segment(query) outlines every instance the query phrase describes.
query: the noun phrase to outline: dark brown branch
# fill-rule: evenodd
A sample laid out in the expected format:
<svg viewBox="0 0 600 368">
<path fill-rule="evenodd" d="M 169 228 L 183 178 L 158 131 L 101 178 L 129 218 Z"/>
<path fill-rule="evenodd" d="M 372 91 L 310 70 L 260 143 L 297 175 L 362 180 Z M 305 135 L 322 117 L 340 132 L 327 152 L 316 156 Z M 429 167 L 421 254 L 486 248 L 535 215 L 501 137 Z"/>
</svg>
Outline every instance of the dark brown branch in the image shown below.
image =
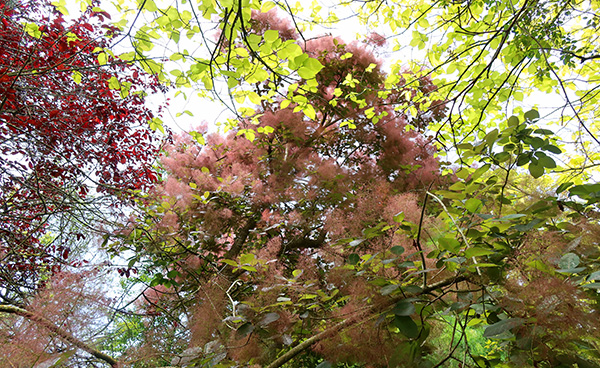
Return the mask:
<svg viewBox="0 0 600 368">
<path fill-rule="evenodd" d="M 250 218 L 243 227 L 239 228 L 236 235 L 234 242 L 230 249 L 225 256 L 226 259 L 232 259 L 238 256 L 251 230 L 255 227 L 257 222 L 254 218 Z"/>
<path fill-rule="evenodd" d="M 557 50 L 563 53 L 579 59 L 580 63 L 584 63 L 587 61 L 591 60 L 600 59 L 600 54 L 596 54 L 588 56 L 582 56 L 569 51 L 563 50 Z M 551 49 L 549 50 L 554 50 L 552 49 Z"/>
<path fill-rule="evenodd" d="M 326 230 L 321 230 L 321 231 L 316 239 L 311 239 L 309 235 L 307 234 L 297 238 L 293 239 L 285 244 L 281 249 L 281 253 L 283 253 L 287 250 L 300 249 L 312 249 L 321 248 L 325 244 L 326 234 Z"/>
<path fill-rule="evenodd" d="M 59 336 L 62 340 L 71 344 L 95 357 L 108 363 L 113 368 L 119 368 L 119 364 L 114 358 L 95 349 L 86 344 L 59 327 L 49 320 L 30 311 L 16 306 L 8 305 L 0 305 L 0 312 L 15 314 L 28 319 L 40 326 Z"/>
</svg>

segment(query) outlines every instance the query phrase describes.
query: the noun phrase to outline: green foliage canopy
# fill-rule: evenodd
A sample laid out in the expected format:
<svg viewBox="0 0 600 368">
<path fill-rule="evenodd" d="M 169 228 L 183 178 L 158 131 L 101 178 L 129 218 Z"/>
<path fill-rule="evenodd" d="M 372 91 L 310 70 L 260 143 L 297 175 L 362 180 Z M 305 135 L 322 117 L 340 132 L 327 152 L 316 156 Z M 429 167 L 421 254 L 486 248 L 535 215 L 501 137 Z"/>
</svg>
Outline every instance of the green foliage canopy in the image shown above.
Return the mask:
<svg viewBox="0 0 600 368">
<path fill-rule="evenodd" d="M 309 36 L 312 27 L 337 25 L 339 17 L 315 1 L 306 8 L 283 1 L 175 1 L 168 6 L 153 0 L 137 0 L 134 4 L 114 3 L 124 14 L 130 5 L 137 15 L 130 21 L 114 21 L 133 47 L 119 58 L 132 61 L 182 93 L 222 100 L 235 114 L 217 134 L 201 129 L 176 138 L 160 161 L 166 178 L 154 191 L 137 198 L 138 215 L 106 244 L 113 253 L 129 256 L 127 274 L 134 270 L 141 274 L 129 280 L 145 286 L 144 317 L 160 328 L 161 336 L 140 335 L 140 315 L 130 319 L 136 330 L 114 345 L 124 362 L 137 349 L 135 364 L 226 366 L 258 364 L 268 367 L 343 364 L 409 367 L 469 366 L 478 367 L 596 367 L 600 365 L 598 319 L 599 260 L 597 210 L 600 189 L 594 181 L 599 149 L 597 107 L 599 60 L 597 1 L 360 1 L 336 3 L 332 10 L 347 9 L 356 21 L 377 31 L 364 39 L 368 45 L 392 44 L 384 66 L 364 46 L 329 36 Z M 160 351 L 160 341 L 168 341 L 168 351 Z"/>
<path fill-rule="evenodd" d="M 598 249 L 594 242 L 597 187 L 591 181 L 598 153 L 597 80 L 598 64 L 597 1 L 511 1 L 434 2 L 426 1 L 391 2 L 387 1 L 341 2 L 332 9 L 349 8 L 356 21 L 380 33 L 366 37 L 366 43 L 391 42 L 392 50 L 387 57 L 389 71 L 375 91 L 381 100 L 396 95 L 407 96 L 391 104 L 395 114 L 402 115 L 413 128 L 433 135 L 438 149 L 454 164 L 445 167 L 452 184 L 434 188 L 420 187 L 421 221 L 410 220 L 400 213 L 391 222 L 366 225 L 361 234 L 333 242 L 346 262 L 321 264 L 322 274 L 350 271 L 379 295 L 364 296 L 367 306 L 332 325 L 320 314 L 321 326 L 307 336 L 305 323 L 288 335 L 295 344 L 282 346 L 271 366 L 279 366 L 306 349 L 329 359 L 325 342 L 338 332 L 350 347 L 360 345 L 352 327 L 379 316 L 377 324 L 404 342 L 386 358 L 391 366 L 440 366 L 456 360 L 457 347 L 464 346 L 462 361 L 477 366 L 597 364 L 598 338 L 594 324 Z M 135 50 L 128 55 L 166 82 L 207 96 L 210 91 L 238 115 L 224 126 L 261 147 L 272 132 L 261 122 L 264 112 L 292 108 L 309 122 L 326 114 L 317 94 L 324 90 L 323 71 L 330 66 L 307 48 L 309 28 L 340 23 L 337 15 L 314 2 L 306 9 L 283 2 L 257 1 L 224 1 L 180 2 L 164 8 L 149 0 L 138 2 L 138 10 L 151 21 L 132 25 L 129 35 Z M 233 242 L 227 253 L 214 253 L 208 261 L 231 280 L 226 295 L 237 302 L 249 307 L 256 316 L 236 318 L 238 336 L 269 338 L 267 326 L 286 313 L 303 316 L 305 310 L 350 309 L 352 295 L 305 292 L 296 299 L 281 295 L 271 304 L 253 304 L 251 287 L 229 294 L 237 282 L 261 289 L 261 271 L 268 268 L 250 245 Z M 164 267 L 151 284 L 185 289 L 188 278 L 176 269 L 180 249 L 162 235 L 152 235 L 156 220 L 150 218 L 174 211 L 180 220 L 187 214 L 178 212 L 178 202 L 159 199 L 158 206 L 143 202 L 147 217 L 143 231 L 134 232 L 138 247 L 153 247 L 152 266 Z M 330 105 L 352 102 L 377 127 L 382 111 L 368 108 L 373 101 L 352 89 L 362 82 L 356 74 L 347 73 Z M 465 340 L 468 328 L 483 328 L 483 337 L 501 343 L 506 354 L 475 355 Z M 449 350 L 432 352 L 424 348 L 430 334 L 450 315 L 455 321 Z M 286 288 L 311 285 L 294 258 L 281 252 L 279 261 L 289 265 Z M 217 191 L 200 192 L 195 200 L 205 203 L 216 200 L 232 211 L 257 211 Z M 373 251 L 373 243 L 400 234 L 413 242 L 412 247 L 391 244 L 386 250 Z M 245 219 L 233 233 L 233 239 L 253 239 L 257 221 Z M 173 46 L 167 62 L 151 58 L 159 39 Z M 214 146 L 202 132 L 191 132 L 195 144 Z M 281 234 L 291 231 L 289 218 L 268 231 Z M 341 115 L 347 128 L 360 130 L 361 126 Z M 223 181 L 229 180 L 203 166 L 201 171 Z M 268 363 L 265 355 L 248 360 Z M 336 56 L 341 60 L 356 56 L 351 53 Z M 435 231 L 423 224 L 435 220 Z M 349 358 L 339 354 L 331 359 L 342 361 Z M 328 245 L 335 239 L 321 233 Z M 570 328 L 563 316 L 574 318 Z M 231 356 L 219 355 L 223 365 Z M 333 281 L 319 281 L 335 289 Z M 365 341 L 364 350 L 376 350 Z M 402 58 L 410 50 L 413 60 Z M 131 266 L 146 255 L 132 259 Z M 436 88 L 421 88 L 431 82 Z M 221 93 L 225 84 L 228 98 Z"/>
</svg>

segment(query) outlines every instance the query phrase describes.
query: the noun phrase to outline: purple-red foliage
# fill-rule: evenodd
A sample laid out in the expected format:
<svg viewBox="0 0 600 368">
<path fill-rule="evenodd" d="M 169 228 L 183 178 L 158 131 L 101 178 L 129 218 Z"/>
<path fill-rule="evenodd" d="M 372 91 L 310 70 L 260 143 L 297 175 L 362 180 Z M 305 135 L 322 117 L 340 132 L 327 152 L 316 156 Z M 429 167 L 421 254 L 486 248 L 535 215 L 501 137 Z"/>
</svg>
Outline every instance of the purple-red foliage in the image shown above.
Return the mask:
<svg viewBox="0 0 600 368">
<path fill-rule="evenodd" d="M 2 205 L 0 212 L 0 286 L 14 291 L 24 284 L 34 286 L 39 271 L 56 272 L 69 255 L 69 249 L 63 244 L 48 246 L 39 241 L 51 217 L 61 216 L 81 210 L 89 195 L 121 194 L 131 189 L 144 189 L 157 179 L 152 164 L 159 147 L 159 139 L 147 123 L 155 115 L 145 106 L 144 95 L 160 88 L 157 81 L 129 63 L 104 53 L 103 49 L 108 47 L 116 29 L 107 23 L 108 13 L 94 11 L 91 7 L 77 19 L 68 22 L 48 1 L 16 1 L 0 0 L 0 142 L 0 201 Z M 100 62 L 105 57 L 106 64 Z"/>
</svg>

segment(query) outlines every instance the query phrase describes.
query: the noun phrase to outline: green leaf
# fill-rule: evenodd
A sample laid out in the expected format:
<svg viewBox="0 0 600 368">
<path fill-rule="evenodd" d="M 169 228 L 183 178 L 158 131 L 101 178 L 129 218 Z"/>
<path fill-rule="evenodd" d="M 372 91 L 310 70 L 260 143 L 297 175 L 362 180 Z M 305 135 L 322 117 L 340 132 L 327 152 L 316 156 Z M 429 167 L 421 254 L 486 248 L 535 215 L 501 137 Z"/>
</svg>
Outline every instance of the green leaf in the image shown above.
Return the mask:
<svg viewBox="0 0 600 368">
<path fill-rule="evenodd" d="M 500 152 L 495 154 L 494 155 L 494 159 L 498 161 L 500 163 L 507 161 L 511 156 L 511 154 L 507 152 Z"/>
<path fill-rule="evenodd" d="M 276 5 L 274 2 L 270 1 L 263 1 L 261 5 L 261 7 L 260 11 L 263 13 L 265 13 L 274 8 Z"/>
<path fill-rule="evenodd" d="M 301 67 L 298 71 L 299 76 L 302 78 L 307 80 L 310 79 L 314 78 L 317 73 L 313 70 L 309 68 L 305 67 Z"/>
<path fill-rule="evenodd" d="M 461 200 L 465 198 L 466 197 L 465 193 L 461 193 L 443 190 L 439 190 L 435 193 L 447 199 L 456 199 Z"/>
<path fill-rule="evenodd" d="M 497 220 L 500 221 L 506 221 L 521 218 L 527 216 L 524 214 L 511 214 L 504 216 Z"/>
<path fill-rule="evenodd" d="M 393 321 L 394 326 L 398 328 L 402 334 L 409 338 L 417 338 L 419 335 L 419 329 L 417 325 L 410 316 L 396 315 Z"/>
<path fill-rule="evenodd" d="M 326 360 L 318 364 L 315 368 L 332 368 L 332 364 Z"/>
<path fill-rule="evenodd" d="M 401 246 L 395 246 L 390 249 L 393 254 L 400 255 L 404 253 L 405 249 Z"/>
<path fill-rule="evenodd" d="M 359 263 L 360 259 L 359 255 L 355 253 L 353 253 L 348 256 L 348 263 L 352 265 L 355 265 Z"/>
<path fill-rule="evenodd" d="M 466 250 L 464 255 L 468 258 L 494 254 L 495 252 L 494 250 L 476 247 L 474 247 Z"/>
<path fill-rule="evenodd" d="M 417 294 L 422 292 L 423 291 L 422 288 L 416 285 L 407 285 L 402 288 L 406 293 L 412 293 Z"/>
<path fill-rule="evenodd" d="M 387 285 L 381 288 L 380 293 L 383 295 L 388 295 L 399 289 L 399 286 L 396 284 L 389 284 L 391 285 Z"/>
<path fill-rule="evenodd" d="M 454 238 L 443 237 L 438 239 L 441 248 L 448 251 L 452 253 L 455 253 L 459 251 L 461 245 L 459 241 Z"/>
<path fill-rule="evenodd" d="M 573 185 L 573 182 L 567 182 L 559 185 L 555 192 L 556 194 L 560 194 L 561 193 Z"/>
<path fill-rule="evenodd" d="M 519 125 L 519 121 L 518 117 L 514 116 L 511 116 L 508 120 L 508 126 L 511 127 L 515 127 Z"/>
<path fill-rule="evenodd" d="M 586 267 L 575 267 L 577 268 L 565 269 L 559 269 L 556 271 L 565 274 L 576 274 L 582 272 L 586 270 Z"/>
<path fill-rule="evenodd" d="M 546 129 L 537 129 L 532 132 L 536 134 L 547 135 L 553 135 L 554 133 L 553 131 Z"/>
<path fill-rule="evenodd" d="M 181 274 L 181 273 L 176 270 L 172 270 L 167 273 L 167 278 L 172 279 L 174 279 L 182 275 Z"/>
<path fill-rule="evenodd" d="M 395 315 L 400 316 L 409 316 L 415 313 L 416 309 L 414 305 L 412 303 L 405 300 L 402 300 L 396 304 L 392 311 Z"/>
<path fill-rule="evenodd" d="M 512 228 L 517 231 L 525 232 L 530 230 L 536 227 L 540 224 L 544 224 L 544 220 L 543 220 L 539 218 L 536 218 L 526 224 L 516 225 Z"/>
<path fill-rule="evenodd" d="M 527 143 L 528 142 L 535 150 L 540 149 L 547 143 L 542 138 L 536 137 L 535 137 L 528 139 Z M 536 152 L 536 156 L 538 157 L 542 157 L 539 155 L 546 155 L 542 152 Z"/>
<path fill-rule="evenodd" d="M 245 253 L 240 256 L 240 264 L 254 265 L 258 262 L 255 255 L 251 253 Z"/>
<path fill-rule="evenodd" d="M 365 241 L 365 239 L 356 239 L 352 241 L 348 244 L 350 247 L 354 247 L 359 245 Z"/>
<path fill-rule="evenodd" d="M 236 330 L 236 339 L 240 339 L 247 336 L 251 333 L 252 333 L 254 329 L 254 325 L 253 325 L 249 322 L 247 322 L 242 325 Z"/>
<path fill-rule="evenodd" d="M 267 43 L 272 43 L 278 39 L 279 39 L 279 31 L 275 30 L 266 30 L 263 36 L 263 37 Z"/>
<path fill-rule="evenodd" d="M 41 38 L 42 34 L 42 33 L 40 30 L 38 25 L 34 23 L 26 23 L 24 27 L 24 30 L 31 36 L 35 38 Z"/>
<path fill-rule="evenodd" d="M 112 76 L 108 81 L 109 88 L 114 90 L 118 90 L 120 89 L 120 85 L 119 81 L 116 77 Z"/>
<path fill-rule="evenodd" d="M 543 175 L 544 175 L 544 167 L 541 165 L 530 163 L 528 168 L 531 175 L 532 176 L 537 179 Z"/>
<path fill-rule="evenodd" d="M 246 129 L 244 133 L 244 134 L 246 138 L 247 139 L 252 142 L 255 140 L 256 136 L 254 131 L 250 129 Z"/>
<path fill-rule="evenodd" d="M 600 271 L 596 271 L 592 273 L 587 277 L 586 281 L 591 281 L 600 280 Z"/>
<path fill-rule="evenodd" d="M 158 11 L 158 8 L 155 3 L 154 0 L 146 0 L 140 4 L 140 7 L 143 3 L 143 9 L 148 11 L 150 12 L 154 12 Z"/>
<path fill-rule="evenodd" d="M 106 65 L 107 63 L 108 57 L 107 59 L 107 54 L 103 52 L 102 52 L 98 54 L 97 58 L 99 65 Z"/>
<path fill-rule="evenodd" d="M 315 111 L 313 106 L 309 104 L 307 104 L 303 109 L 304 114 L 311 120 L 314 120 L 316 117 L 316 111 Z"/>
<path fill-rule="evenodd" d="M 554 270 L 546 264 L 540 260 L 535 260 L 530 262 L 526 263 L 527 266 L 541 271 L 549 274 L 553 274 Z"/>
<path fill-rule="evenodd" d="M 205 145 L 206 143 L 204 137 L 201 133 L 194 131 L 190 131 L 189 133 L 196 142 L 202 145 Z"/>
<path fill-rule="evenodd" d="M 474 213 L 478 213 L 481 209 L 483 206 L 483 204 L 481 200 L 475 198 L 471 198 L 466 201 L 465 206 L 465 207 L 469 212 Z"/>
<path fill-rule="evenodd" d="M 162 274 L 158 273 L 153 276 L 153 278 L 150 283 L 150 286 L 153 287 L 155 286 L 164 284 L 166 281 L 163 276 Z"/>
<path fill-rule="evenodd" d="M 490 164 L 486 164 L 476 170 L 475 171 L 471 176 L 471 180 L 475 181 L 476 180 L 481 177 L 484 173 L 488 172 L 491 166 Z"/>
<path fill-rule="evenodd" d="M 497 139 L 499 135 L 499 133 L 498 129 L 495 129 L 490 132 L 484 137 L 484 140 L 487 144 L 490 148 Z"/>
<path fill-rule="evenodd" d="M 518 155 L 517 162 L 517 166 L 523 166 L 531 161 L 531 157 L 530 153 L 522 153 Z"/>
<path fill-rule="evenodd" d="M 539 119 L 540 116 L 537 110 L 529 110 L 531 111 L 527 111 L 524 115 L 525 119 L 531 122 L 535 121 L 535 120 Z"/>
<path fill-rule="evenodd" d="M 72 74 L 72 78 L 76 84 L 80 84 L 82 80 L 82 74 L 78 71 L 73 71 Z"/>
<path fill-rule="evenodd" d="M 573 269 L 577 267 L 580 263 L 580 259 L 579 256 L 573 253 L 566 253 L 566 254 L 562 256 L 558 263 L 558 267 L 565 270 L 568 269 Z"/>
<path fill-rule="evenodd" d="M 552 169 L 557 167 L 555 166 L 557 166 L 555 162 L 551 157 L 546 156 L 544 157 L 539 158 L 539 165 L 543 166 L 543 167 Z"/>
<path fill-rule="evenodd" d="M 303 65 L 298 71 L 299 75 L 304 79 L 311 79 L 315 77 L 323 67 L 323 65 L 316 59 L 310 57 L 303 61 Z"/>
<path fill-rule="evenodd" d="M 572 196 L 576 195 L 583 199 L 589 200 L 591 199 L 595 199 L 600 197 L 600 184 L 584 184 L 582 185 L 578 185 L 574 186 L 569 190 L 569 194 Z"/>
<path fill-rule="evenodd" d="M 393 216 L 393 218 L 394 222 L 399 223 L 401 223 L 404 219 L 405 216 L 403 212 L 400 212 Z"/>
<path fill-rule="evenodd" d="M 238 263 L 232 260 L 226 259 L 222 259 L 221 262 L 228 265 L 235 267 L 238 267 Z"/>
<path fill-rule="evenodd" d="M 299 277 L 303 274 L 304 271 L 299 269 L 297 269 L 292 272 L 292 276 L 297 279 Z"/>
<path fill-rule="evenodd" d="M 562 152 L 562 150 L 560 148 L 553 145 L 546 145 L 541 148 L 552 153 L 557 154 L 561 154 Z"/>
<path fill-rule="evenodd" d="M 503 334 L 510 332 L 510 330 L 523 324 L 525 320 L 521 318 L 508 318 L 508 319 L 500 321 L 491 325 L 487 326 L 483 334 L 483 337 L 490 338 L 498 337 Z"/>
<path fill-rule="evenodd" d="M 271 313 L 267 313 L 258 324 L 259 326 L 263 327 L 268 325 L 280 319 L 280 315 L 276 313 L 272 312 Z"/>
</svg>

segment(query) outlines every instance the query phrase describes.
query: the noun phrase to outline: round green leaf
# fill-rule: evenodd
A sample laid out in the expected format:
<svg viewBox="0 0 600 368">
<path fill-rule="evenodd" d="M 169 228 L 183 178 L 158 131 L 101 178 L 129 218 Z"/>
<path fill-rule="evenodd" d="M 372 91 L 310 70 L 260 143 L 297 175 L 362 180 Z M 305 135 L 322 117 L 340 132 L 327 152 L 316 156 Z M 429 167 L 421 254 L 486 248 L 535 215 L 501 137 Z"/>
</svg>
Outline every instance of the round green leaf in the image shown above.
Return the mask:
<svg viewBox="0 0 600 368">
<path fill-rule="evenodd" d="M 537 110 L 529 110 L 531 111 L 527 111 L 524 115 L 525 119 L 529 121 L 533 121 L 539 119 L 540 116 Z"/>
<path fill-rule="evenodd" d="M 400 255 L 404 253 L 405 249 L 401 246 L 395 246 L 390 249 L 393 254 Z"/>
<path fill-rule="evenodd" d="M 552 169 L 557 167 L 557 166 L 554 160 L 550 157 L 544 157 L 539 160 L 539 163 L 545 167 L 546 168 Z"/>
<path fill-rule="evenodd" d="M 511 127 L 519 125 L 519 119 L 515 116 L 511 116 L 508 120 L 508 126 Z"/>
<path fill-rule="evenodd" d="M 541 177 L 544 173 L 544 167 L 542 166 L 543 165 L 530 163 L 529 166 L 529 171 L 531 175 L 532 176 L 537 179 L 537 178 Z"/>
</svg>

